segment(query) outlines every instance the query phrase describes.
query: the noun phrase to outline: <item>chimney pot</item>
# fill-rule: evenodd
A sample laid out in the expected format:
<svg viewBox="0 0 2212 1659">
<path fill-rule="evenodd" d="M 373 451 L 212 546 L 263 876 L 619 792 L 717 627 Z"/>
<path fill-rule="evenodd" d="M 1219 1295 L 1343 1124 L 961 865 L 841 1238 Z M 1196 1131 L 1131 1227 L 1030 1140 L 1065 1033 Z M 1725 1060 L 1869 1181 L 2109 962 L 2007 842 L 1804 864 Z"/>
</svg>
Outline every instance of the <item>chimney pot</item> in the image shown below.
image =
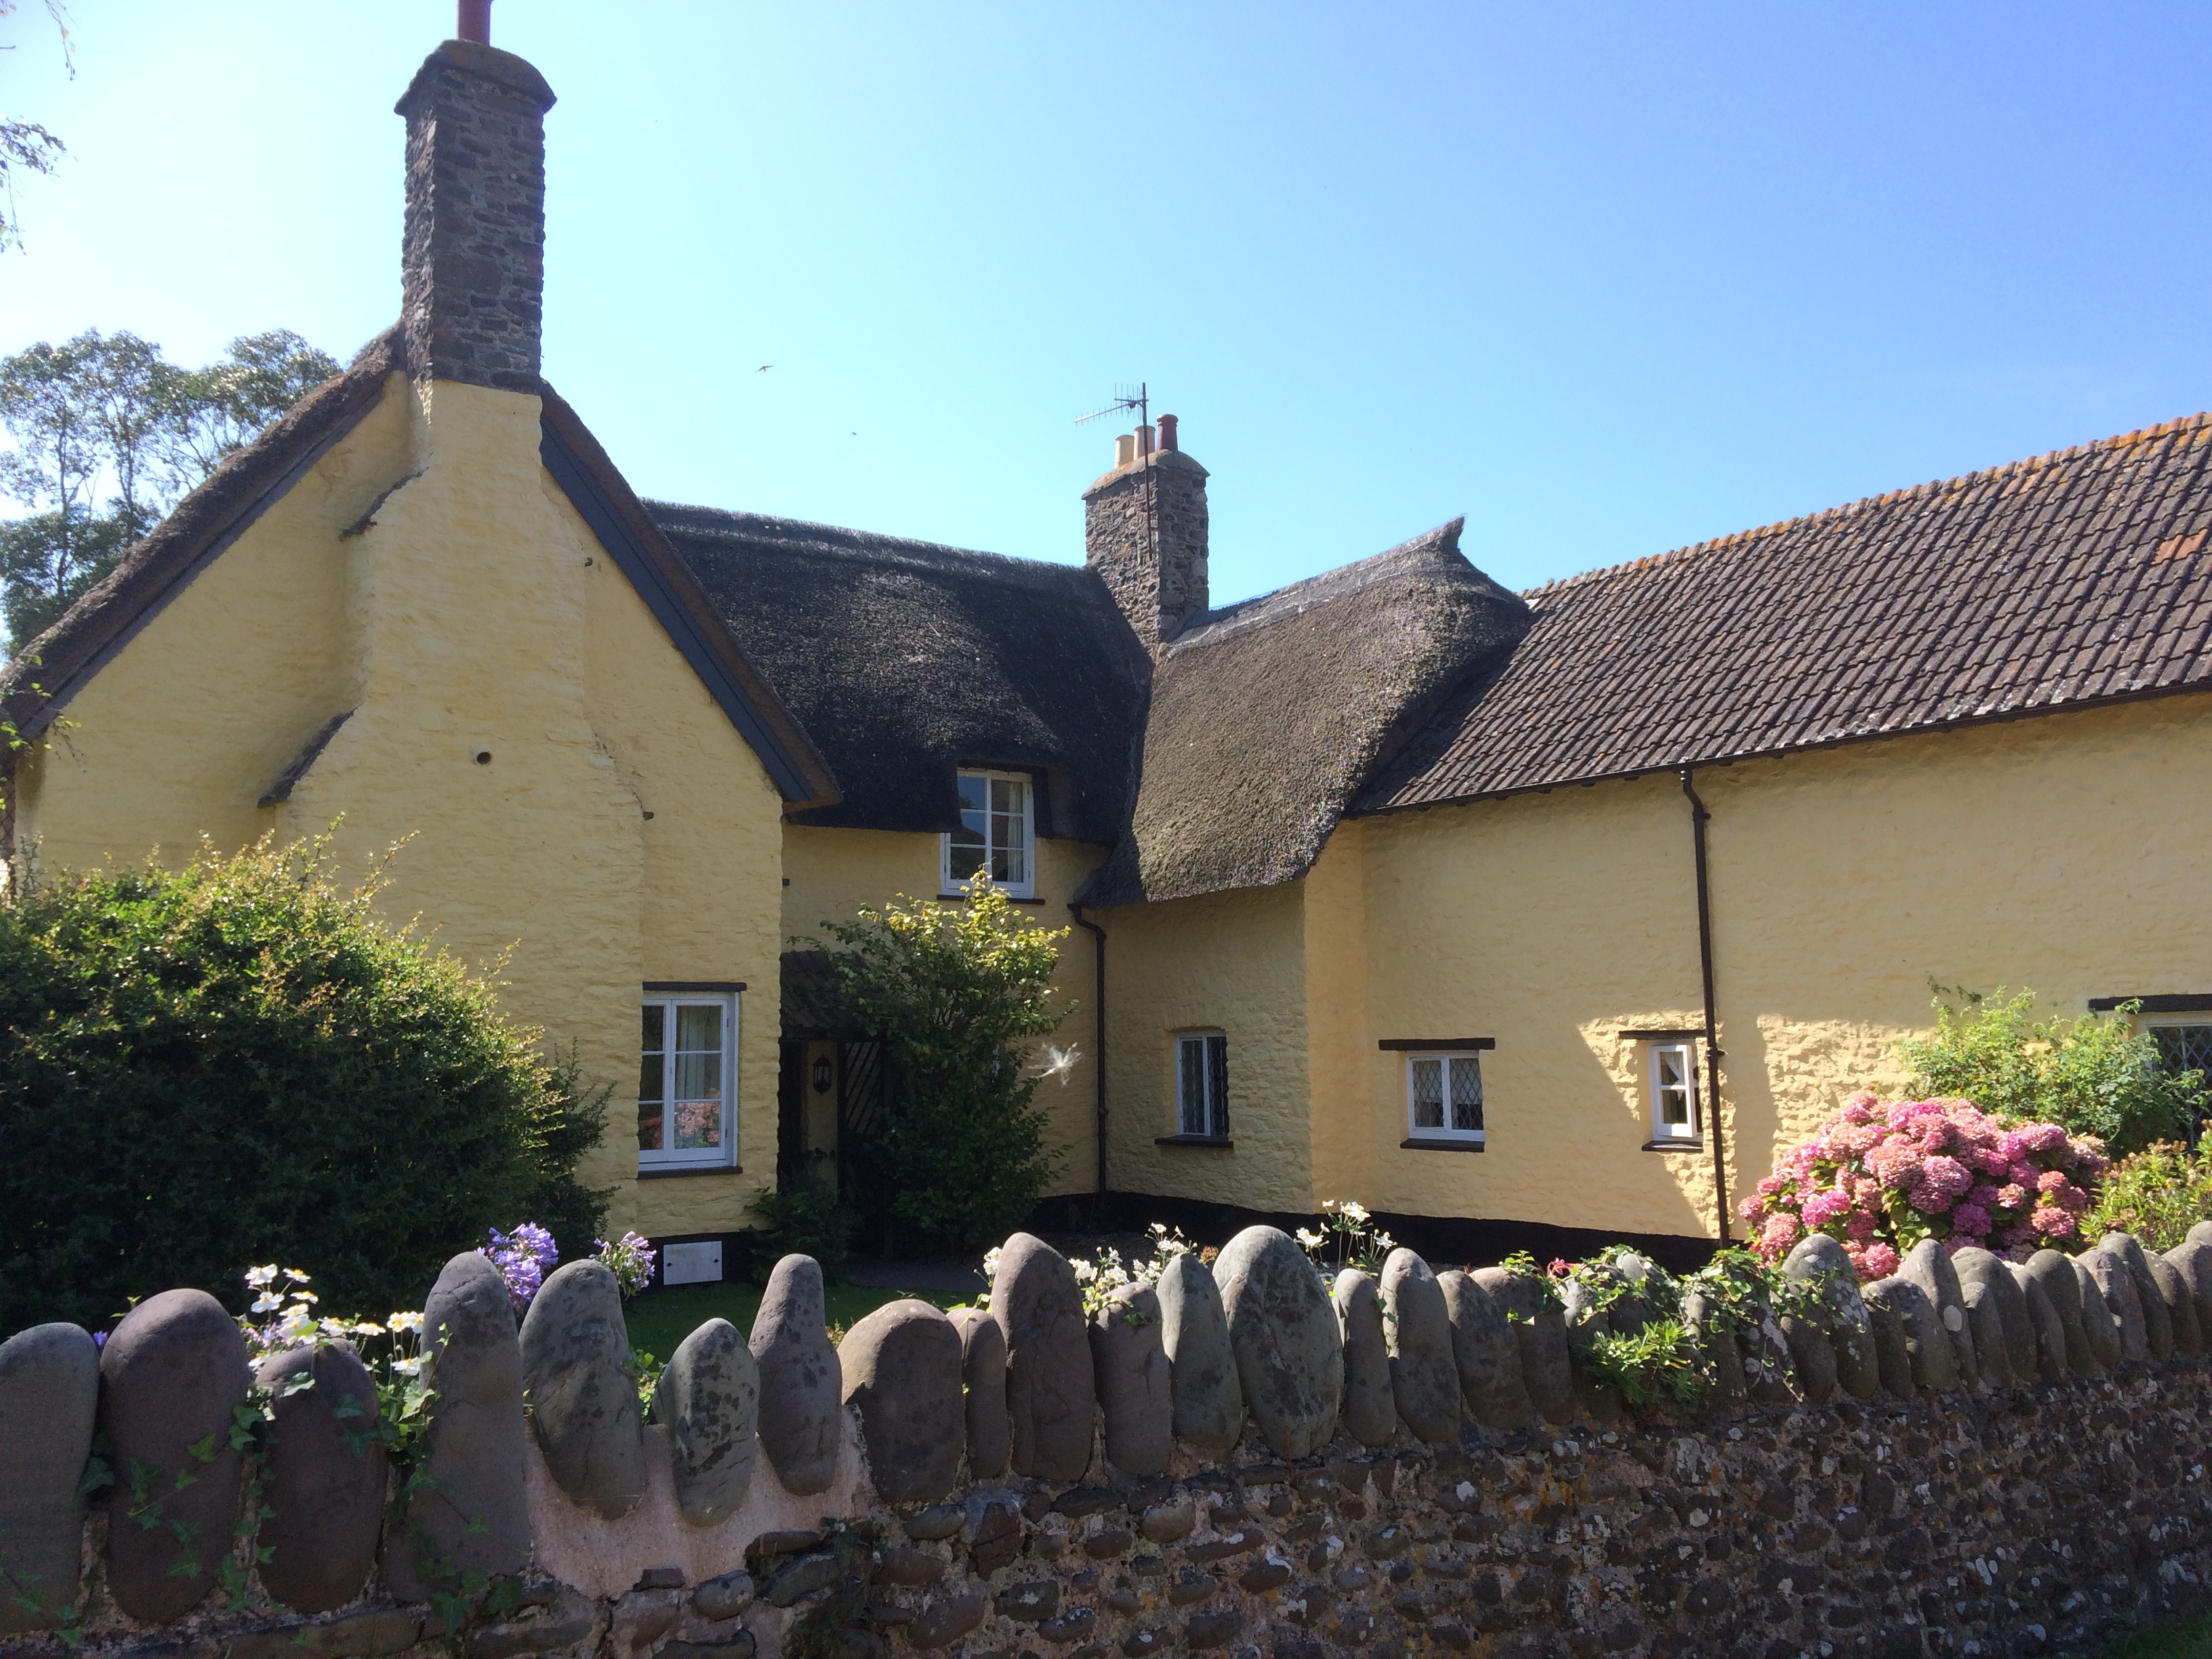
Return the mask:
<svg viewBox="0 0 2212 1659">
<path fill-rule="evenodd" d="M 1177 417 L 1171 414 L 1164 414 L 1158 419 L 1158 448 L 1164 453 L 1178 451 Z"/>
<path fill-rule="evenodd" d="M 1150 425 L 1140 425 L 1136 433 L 1138 454 L 1140 458 L 1148 456 L 1154 453 L 1154 428 Z"/>
<path fill-rule="evenodd" d="M 489 46 L 490 40 L 490 0 L 459 0 L 456 39 Z"/>
<path fill-rule="evenodd" d="M 1137 440 L 1134 434 L 1118 434 L 1115 440 L 1115 465 L 1117 469 L 1133 464 L 1136 458 L 1136 448 Z"/>
</svg>

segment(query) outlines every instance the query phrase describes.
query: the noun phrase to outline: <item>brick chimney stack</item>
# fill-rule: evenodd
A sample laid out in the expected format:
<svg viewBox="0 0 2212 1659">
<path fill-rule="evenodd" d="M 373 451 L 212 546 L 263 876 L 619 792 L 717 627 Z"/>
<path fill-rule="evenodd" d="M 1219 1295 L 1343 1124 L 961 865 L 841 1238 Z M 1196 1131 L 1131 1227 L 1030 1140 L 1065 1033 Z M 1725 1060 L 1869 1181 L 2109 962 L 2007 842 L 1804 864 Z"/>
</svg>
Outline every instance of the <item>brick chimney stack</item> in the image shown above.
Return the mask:
<svg viewBox="0 0 2212 1659">
<path fill-rule="evenodd" d="M 1086 564 L 1098 570 L 1148 650 L 1171 641 L 1208 609 L 1206 470 L 1180 450 L 1175 416 L 1161 416 L 1157 433 L 1149 426 L 1117 438 L 1115 465 L 1085 491 Z"/>
<path fill-rule="evenodd" d="M 539 386 L 544 270 L 544 116 L 556 97 L 530 63 L 489 46 L 489 3 L 461 6 L 461 32 L 477 38 L 447 40 L 428 57 L 395 109 L 406 121 L 406 194 L 403 259 L 404 333 L 409 361 L 416 375 L 535 394 Z"/>
</svg>

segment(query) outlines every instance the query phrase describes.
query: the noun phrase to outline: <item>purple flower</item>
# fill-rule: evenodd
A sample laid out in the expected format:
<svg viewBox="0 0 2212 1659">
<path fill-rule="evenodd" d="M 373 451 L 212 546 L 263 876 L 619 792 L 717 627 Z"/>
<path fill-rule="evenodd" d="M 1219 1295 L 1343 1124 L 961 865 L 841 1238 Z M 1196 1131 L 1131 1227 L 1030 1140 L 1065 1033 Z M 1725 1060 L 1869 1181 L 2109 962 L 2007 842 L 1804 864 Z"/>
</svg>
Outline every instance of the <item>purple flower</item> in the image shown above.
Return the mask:
<svg viewBox="0 0 2212 1659">
<path fill-rule="evenodd" d="M 518 1224 L 512 1234 L 503 1234 L 495 1228 L 489 1230 L 489 1243 L 477 1253 L 488 1256 L 501 1271 L 517 1314 L 526 1311 L 541 1286 L 544 1273 L 557 1263 L 557 1249 L 550 1233 L 541 1226 L 526 1222 Z"/>
</svg>

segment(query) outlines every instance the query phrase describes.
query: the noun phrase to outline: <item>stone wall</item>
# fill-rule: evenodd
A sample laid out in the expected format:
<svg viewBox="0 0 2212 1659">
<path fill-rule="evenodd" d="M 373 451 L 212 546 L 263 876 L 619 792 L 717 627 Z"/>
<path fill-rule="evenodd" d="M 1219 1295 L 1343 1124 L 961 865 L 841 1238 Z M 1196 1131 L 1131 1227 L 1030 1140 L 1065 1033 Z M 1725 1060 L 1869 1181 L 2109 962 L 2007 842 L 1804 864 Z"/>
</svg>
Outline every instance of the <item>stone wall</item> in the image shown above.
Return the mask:
<svg viewBox="0 0 2212 1659">
<path fill-rule="evenodd" d="M 1178 450 L 1160 450 L 1103 476 L 1085 492 L 1086 564 L 1100 572 L 1135 631 L 1149 650 L 1175 639 L 1193 617 L 1203 615 L 1209 606 L 1208 550 L 1209 526 L 1205 469 Z"/>
<path fill-rule="evenodd" d="M 1501 1270 L 1436 1274 L 1407 1250 L 1325 1291 L 1290 1239 L 1255 1227 L 1206 1267 L 1183 1257 L 1155 1287 L 1123 1289 L 1087 1318 L 1068 1263 L 1035 1238 L 1009 1241 L 988 1313 L 894 1302 L 829 1346 L 818 1268 L 800 1256 L 778 1265 L 750 1340 L 716 1320 L 686 1340 L 641 1415 L 616 1286 L 598 1263 L 573 1263 L 550 1278 L 517 1330 L 498 1274 L 482 1256 L 456 1257 L 425 1304 L 435 1392 L 428 1432 L 404 1472 L 386 1467 L 368 1374 L 343 1346 L 270 1356 L 258 1370 L 275 1421 L 251 1432 L 246 1349 L 235 1324 L 203 1292 L 172 1291 L 134 1308 L 103 1347 L 72 1326 L 42 1326 L 0 1345 L 0 1655 L 106 1653 L 218 1659 L 464 1652 L 478 1659 L 744 1659 L 751 1655 L 1948 1655 L 2089 1651 L 2118 1627 L 2195 1610 L 2212 1601 L 2206 1446 L 2212 1435 L 2212 1233 L 2160 1259 L 2117 1235 L 2085 1256 L 2012 1264 L 1924 1247 L 1863 1297 L 1815 1243 L 1789 1264 L 1818 1294 L 1731 1330 L 1694 1296 L 1683 1313 L 1720 1382 L 1698 1413 L 1628 1408 L 1581 1363 L 1596 1315 L 1578 1289 L 1560 1306 Z M 80 1497 L 88 1458 L 117 1481 Z M 1632 1293 L 1601 1317 L 1635 1319 Z"/>
</svg>

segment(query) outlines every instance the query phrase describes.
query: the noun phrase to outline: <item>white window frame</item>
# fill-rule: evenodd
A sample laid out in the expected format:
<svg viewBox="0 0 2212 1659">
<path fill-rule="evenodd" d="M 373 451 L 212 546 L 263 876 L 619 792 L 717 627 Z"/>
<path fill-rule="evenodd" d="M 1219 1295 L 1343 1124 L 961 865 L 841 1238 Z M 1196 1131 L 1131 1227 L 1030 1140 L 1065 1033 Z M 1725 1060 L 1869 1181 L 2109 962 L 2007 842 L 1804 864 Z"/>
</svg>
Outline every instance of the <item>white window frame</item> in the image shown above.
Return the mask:
<svg viewBox="0 0 2212 1659">
<path fill-rule="evenodd" d="M 1646 1039 L 1644 1075 L 1650 1143 L 1656 1145 L 1697 1143 L 1702 1139 L 1699 1068 L 1694 1037 Z M 1662 1109 L 1663 1092 L 1679 1087 L 1686 1096 L 1687 1115 L 1685 1123 L 1674 1124 L 1666 1121 Z M 1677 1086 L 1663 1084 L 1661 1073 L 1662 1055 L 1679 1054 L 1682 1059 L 1684 1082 Z"/>
<path fill-rule="evenodd" d="M 659 1170 L 731 1167 L 734 1165 L 738 1128 L 736 1091 L 740 1024 L 741 994 L 734 992 L 647 990 L 641 996 L 640 1034 L 644 1010 L 658 1007 L 663 1010 L 662 1084 L 663 1140 L 668 1139 L 676 1063 L 674 1009 L 684 1006 L 714 1006 L 721 1010 L 723 1038 L 720 1072 L 720 1144 L 712 1148 L 637 1150 L 640 1172 Z"/>
<path fill-rule="evenodd" d="M 1218 1029 L 1195 1029 L 1176 1032 L 1172 1052 L 1175 1080 L 1176 1135 L 1182 1139 L 1227 1139 L 1230 1134 L 1226 1078 L 1226 1033 Z M 1186 1052 L 1194 1048 L 1199 1052 L 1201 1098 L 1196 1104 L 1195 1115 L 1187 1087 Z"/>
<path fill-rule="evenodd" d="M 1035 778 L 1030 773 L 963 768 L 956 774 L 959 780 L 976 779 L 984 781 L 986 793 L 984 867 L 989 869 L 993 854 L 1001 850 L 1019 850 L 1024 873 L 1024 879 L 995 884 L 1010 897 L 1035 897 L 1037 788 Z M 988 805 L 990 785 L 996 781 L 1017 785 L 1023 790 L 1024 806 L 1019 849 L 1002 848 L 992 837 L 992 815 Z M 951 835 L 940 835 L 940 895 L 947 897 L 964 896 L 968 892 L 969 878 L 956 878 L 951 872 Z"/>
<path fill-rule="evenodd" d="M 1478 1118 L 1483 1115 L 1484 1100 L 1479 1053 L 1474 1050 L 1420 1050 L 1406 1053 L 1405 1078 L 1408 1139 L 1418 1141 L 1447 1141 L 1480 1146 L 1486 1144 L 1485 1128 L 1462 1129 L 1451 1127 L 1452 1073 L 1455 1066 L 1471 1066 L 1475 1075 L 1475 1103 Z M 1440 1079 L 1443 1122 L 1441 1126 L 1422 1126 L 1418 1123 L 1415 1077 L 1417 1066 L 1441 1062 Z"/>
</svg>

